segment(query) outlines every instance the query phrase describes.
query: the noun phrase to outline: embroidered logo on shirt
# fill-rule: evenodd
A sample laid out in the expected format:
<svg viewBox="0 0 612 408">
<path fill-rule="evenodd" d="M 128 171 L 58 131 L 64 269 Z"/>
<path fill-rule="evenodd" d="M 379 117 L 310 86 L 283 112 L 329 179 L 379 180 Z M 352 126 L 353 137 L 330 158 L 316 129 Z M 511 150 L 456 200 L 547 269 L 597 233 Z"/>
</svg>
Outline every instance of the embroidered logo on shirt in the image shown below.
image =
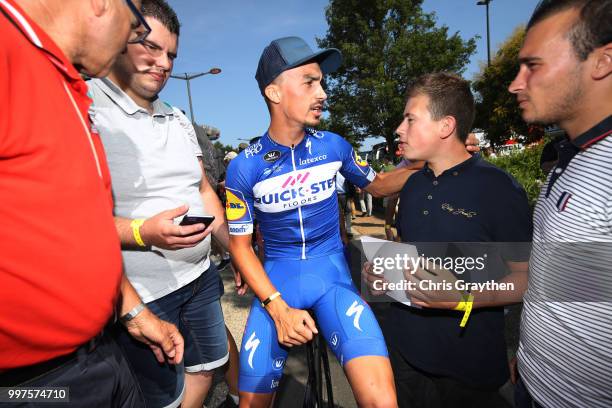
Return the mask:
<svg viewBox="0 0 612 408">
<path fill-rule="evenodd" d="M 269 151 L 264 155 L 263 159 L 268 162 L 273 162 L 277 160 L 281 157 L 281 152 L 277 150 L 271 150 L 273 151 Z"/>
<path fill-rule="evenodd" d="M 441 207 L 444 210 L 454 215 L 460 215 L 464 216 L 468 218 L 471 218 L 477 215 L 477 212 L 467 210 L 463 208 L 461 208 L 455 209 L 452 205 L 447 203 L 443 203 Z"/>
<path fill-rule="evenodd" d="M 560 196 L 556 204 L 558 212 L 561 212 L 565 210 L 567 206 L 568 202 L 572 196 L 572 194 L 568 192 L 563 192 Z"/>
</svg>

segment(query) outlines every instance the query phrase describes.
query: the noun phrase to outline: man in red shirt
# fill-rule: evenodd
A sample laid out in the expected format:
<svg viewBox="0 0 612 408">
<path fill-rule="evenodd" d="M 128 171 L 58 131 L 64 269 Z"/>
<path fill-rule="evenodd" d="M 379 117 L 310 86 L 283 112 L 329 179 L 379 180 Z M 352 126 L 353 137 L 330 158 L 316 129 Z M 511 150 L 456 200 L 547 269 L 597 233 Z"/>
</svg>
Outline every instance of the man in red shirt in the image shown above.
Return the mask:
<svg viewBox="0 0 612 408">
<path fill-rule="evenodd" d="M 140 406 L 141 397 L 123 357 L 103 329 L 117 311 L 133 336 L 150 345 L 158 359 L 175 363 L 182 359 L 183 342 L 175 327 L 138 308 L 139 300 L 122 273 L 120 245 L 113 221 L 109 171 L 98 135 L 91 129 L 87 111 L 91 102 L 86 95 L 87 88 L 78 71 L 91 76 L 104 76 L 128 41 L 142 40 L 147 33 L 137 38 L 134 29 L 144 22 L 132 0 L 42 0 L 35 2 L 23 0 L 0 0 L 0 106 L 4 107 L 0 121 L 0 284 L 0 385 L 28 387 L 68 387 L 70 403 L 79 406 Z M 118 300 L 120 284 L 125 295 Z"/>
</svg>

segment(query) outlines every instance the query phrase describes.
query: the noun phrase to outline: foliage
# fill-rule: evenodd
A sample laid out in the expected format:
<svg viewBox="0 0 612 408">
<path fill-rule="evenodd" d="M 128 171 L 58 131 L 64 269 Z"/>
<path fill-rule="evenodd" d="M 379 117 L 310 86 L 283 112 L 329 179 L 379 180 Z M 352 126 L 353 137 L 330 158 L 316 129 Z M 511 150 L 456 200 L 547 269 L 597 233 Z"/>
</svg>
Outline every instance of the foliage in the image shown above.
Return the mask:
<svg viewBox="0 0 612 408">
<path fill-rule="evenodd" d="M 496 147 L 504 144 L 511 136 L 515 136 L 520 142 L 527 144 L 540 139 L 543 135 L 543 129 L 528 125 L 523 121 L 515 96 L 508 91 L 508 87 L 516 75 L 518 68 L 518 55 L 524 39 L 525 31 L 524 26 L 519 26 L 501 46 L 488 67 L 484 65 L 472 84 L 477 94 L 476 114 L 475 127 L 485 131 L 491 144 Z"/>
<path fill-rule="evenodd" d="M 225 153 L 223 154 L 225 154 L 230 151 L 237 151 L 239 150 L 230 145 L 224 145 L 220 142 L 219 141 L 215 141 L 213 145 L 215 148 L 220 149 Z"/>
<path fill-rule="evenodd" d="M 328 129 L 341 135 L 354 144 L 370 136 L 384 136 L 390 144 L 394 138 L 394 131 L 401 120 L 404 107 L 404 95 L 409 81 L 423 74 L 440 71 L 462 73 L 476 47 L 474 38 L 463 40 L 458 33 L 449 34 L 447 26 L 436 27 L 435 13 L 425 13 L 422 9 L 423 0 L 331 0 L 325 12 L 329 28 L 325 36 L 316 40 L 321 48 L 335 47 L 343 53 L 343 64 L 337 72 L 327 76 L 329 113 Z"/>
<path fill-rule="evenodd" d="M 526 192 L 529 200 L 530 206 L 534 207 L 542 185 L 546 178 L 546 174 L 540 169 L 540 157 L 545 143 L 540 143 L 538 145 L 514 152 L 506 156 L 501 156 L 494 158 L 485 158 L 490 162 L 508 172 L 522 185 Z"/>
</svg>

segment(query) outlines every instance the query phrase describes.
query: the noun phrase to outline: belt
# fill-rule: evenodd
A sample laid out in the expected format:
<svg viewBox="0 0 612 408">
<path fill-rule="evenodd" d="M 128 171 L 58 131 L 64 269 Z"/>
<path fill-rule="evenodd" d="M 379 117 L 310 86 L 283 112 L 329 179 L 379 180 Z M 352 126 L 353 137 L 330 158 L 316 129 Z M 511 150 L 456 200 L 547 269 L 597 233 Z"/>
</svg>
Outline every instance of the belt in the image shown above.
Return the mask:
<svg viewBox="0 0 612 408">
<path fill-rule="evenodd" d="M 70 362 L 76 359 L 79 353 L 92 353 L 97 347 L 101 339 L 104 334 L 104 330 L 71 353 L 48 360 L 43 362 L 16 368 L 0 373 L 0 386 L 7 387 L 17 386 L 57 369 Z"/>
</svg>

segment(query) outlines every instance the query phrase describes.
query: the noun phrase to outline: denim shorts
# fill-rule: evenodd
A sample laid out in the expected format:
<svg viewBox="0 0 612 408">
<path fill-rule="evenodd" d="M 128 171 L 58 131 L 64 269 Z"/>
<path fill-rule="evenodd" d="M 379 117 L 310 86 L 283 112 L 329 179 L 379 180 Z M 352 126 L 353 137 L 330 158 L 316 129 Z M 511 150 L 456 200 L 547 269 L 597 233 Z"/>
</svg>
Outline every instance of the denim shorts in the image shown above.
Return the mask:
<svg viewBox="0 0 612 408">
<path fill-rule="evenodd" d="M 216 267 L 212 262 L 210 268 L 189 284 L 157 300 L 147 303 L 147 307 L 160 318 L 177 325 L 185 341 L 185 350 L 183 362 L 179 365 L 159 364 L 149 347 L 131 337 L 124 328 L 118 330 L 117 340 L 125 353 L 143 392 L 148 407 L 178 407 L 183 399 L 184 387 L 184 373 L 210 371 L 225 364 L 229 359 L 228 342 L 220 299 L 223 292 L 223 285 Z"/>
</svg>

